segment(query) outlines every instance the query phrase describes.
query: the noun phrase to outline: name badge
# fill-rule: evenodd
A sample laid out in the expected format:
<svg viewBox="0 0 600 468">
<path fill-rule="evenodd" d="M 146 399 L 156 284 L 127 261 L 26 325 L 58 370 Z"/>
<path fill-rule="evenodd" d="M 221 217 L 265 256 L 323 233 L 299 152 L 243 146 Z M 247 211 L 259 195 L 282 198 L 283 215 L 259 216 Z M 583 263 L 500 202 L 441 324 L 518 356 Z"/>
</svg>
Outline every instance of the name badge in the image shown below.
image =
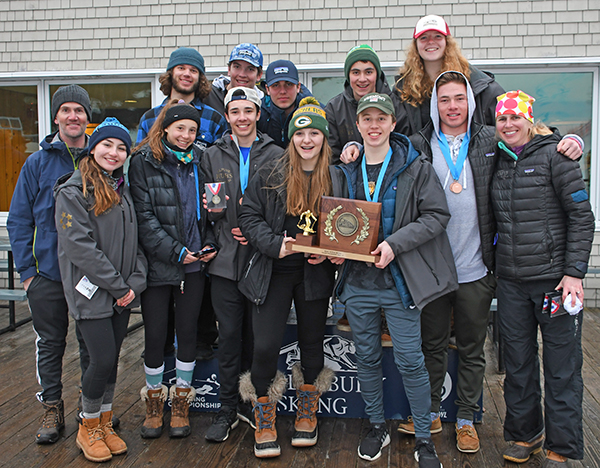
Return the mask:
<svg viewBox="0 0 600 468">
<path fill-rule="evenodd" d="M 90 282 L 86 276 L 83 276 L 80 280 L 75 287 L 75 289 L 89 300 L 93 297 L 94 293 L 98 290 L 98 286 L 97 286 Z"/>
</svg>

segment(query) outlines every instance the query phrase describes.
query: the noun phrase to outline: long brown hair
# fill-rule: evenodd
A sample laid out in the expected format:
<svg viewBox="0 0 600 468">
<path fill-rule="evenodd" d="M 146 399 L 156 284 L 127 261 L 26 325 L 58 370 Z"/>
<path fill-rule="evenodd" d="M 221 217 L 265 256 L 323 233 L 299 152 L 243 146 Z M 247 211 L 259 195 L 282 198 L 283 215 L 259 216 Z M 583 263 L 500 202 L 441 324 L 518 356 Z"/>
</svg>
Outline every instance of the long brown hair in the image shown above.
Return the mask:
<svg viewBox="0 0 600 468">
<path fill-rule="evenodd" d="M 205 73 L 200 72 L 198 85 L 195 91 L 195 97 L 203 101 L 209 94 L 211 92 L 212 86 L 204 74 Z M 171 96 L 172 86 L 172 82 L 173 68 L 164 73 L 159 76 L 160 89 L 163 94 L 167 96 Z"/>
<path fill-rule="evenodd" d="M 403 66 L 400 71 L 401 78 L 396 84 L 396 88 L 400 95 L 401 99 L 416 107 L 421 104 L 427 98 L 431 97 L 434 83 L 426 73 L 423 60 L 420 56 L 417 47 L 417 40 L 413 38 L 406 52 L 406 59 Z M 449 34 L 446 38 L 446 45 L 440 74 L 446 71 L 452 70 L 461 72 L 469 81 L 470 75 L 469 61 L 463 56 L 457 41 Z"/>
<path fill-rule="evenodd" d="M 317 217 L 320 207 L 321 196 L 328 196 L 332 194 L 332 186 L 331 177 L 329 171 L 329 165 L 332 151 L 327 140 L 324 135 L 321 151 L 318 156 L 317 164 L 310 177 L 306 175 L 301 165 L 301 157 L 295 147 L 293 140 L 290 142 L 281 160 L 284 165 L 284 173 L 285 177 L 284 184 L 287 189 L 287 205 L 286 210 L 288 215 L 297 216 L 309 209 Z"/>
<path fill-rule="evenodd" d="M 96 217 L 104 213 L 120 202 L 120 197 L 116 190 L 111 187 L 108 182 L 108 178 L 102 174 L 102 169 L 95 160 L 93 155 L 90 154 L 81 160 L 78 167 L 81 174 L 83 186 L 83 195 L 87 198 L 90 191 L 88 185 L 92 185 L 94 192 L 94 197 L 95 201 L 90 210 L 93 209 Z"/>
<path fill-rule="evenodd" d="M 164 134 L 163 124 L 167 110 L 180 102 L 176 99 L 173 99 L 166 104 L 157 117 L 153 125 L 147 135 L 136 147 L 132 149 L 132 153 L 136 151 L 147 143 L 150 147 L 153 157 L 159 161 L 163 161 L 165 157 L 164 147 L 162 141 Z"/>
</svg>

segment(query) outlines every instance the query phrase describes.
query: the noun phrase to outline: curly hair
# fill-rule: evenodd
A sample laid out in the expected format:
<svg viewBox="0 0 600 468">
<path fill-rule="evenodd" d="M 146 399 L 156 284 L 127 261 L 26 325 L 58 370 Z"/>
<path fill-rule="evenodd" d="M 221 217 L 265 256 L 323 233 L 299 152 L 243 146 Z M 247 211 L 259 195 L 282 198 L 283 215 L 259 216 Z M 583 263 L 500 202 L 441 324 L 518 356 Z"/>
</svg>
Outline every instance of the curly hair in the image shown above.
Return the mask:
<svg viewBox="0 0 600 468">
<path fill-rule="evenodd" d="M 403 66 L 399 71 L 401 77 L 395 85 L 397 91 L 400 95 L 401 99 L 416 107 L 421 104 L 427 98 L 431 97 L 434 83 L 425 71 L 424 62 L 420 56 L 417 47 L 417 40 L 413 38 L 406 52 L 406 59 Z M 457 42 L 452 36 L 448 35 L 446 38 L 446 44 L 440 73 L 451 70 L 458 71 L 462 73 L 468 79 L 470 79 L 470 68 L 468 60 L 464 57 Z"/>
<path fill-rule="evenodd" d="M 208 96 L 211 90 L 212 86 L 204 74 L 200 72 L 199 75 L 199 81 L 197 86 L 195 90 L 195 97 L 202 101 Z M 160 89 L 163 94 L 167 96 L 171 96 L 172 86 L 172 81 L 173 69 L 171 69 L 159 76 Z"/>
</svg>

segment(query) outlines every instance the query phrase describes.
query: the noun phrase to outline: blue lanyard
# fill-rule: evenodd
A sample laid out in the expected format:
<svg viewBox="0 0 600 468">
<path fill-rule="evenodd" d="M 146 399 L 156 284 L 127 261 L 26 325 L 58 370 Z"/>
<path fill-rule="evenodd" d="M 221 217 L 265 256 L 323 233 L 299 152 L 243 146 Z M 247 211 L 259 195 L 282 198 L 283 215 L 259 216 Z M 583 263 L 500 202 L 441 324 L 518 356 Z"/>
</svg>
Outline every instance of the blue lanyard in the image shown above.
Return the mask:
<svg viewBox="0 0 600 468">
<path fill-rule="evenodd" d="M 440 129 L 438 139 L 439 145 L 454 180 L 458 181 L 464 165 L 464 163 L 467 157 L 470 138 L 470 130 L 465 134 L 459 152 L 456 163 L 453 162 L 448 143 L 446 138 Z"/>
<path fill-rule="evenodd" d="M 390 148 L 387 153 L 379 173 L 374 192 L 372 198 L 369 190 L 369 184 L 367 172 L 366 167 L 366 158 L 363 154 L 362 165 L 361 163 L 363 182 L 363 186 L 366 200 L 371 202 L 374 201 L 378 201 L 379 197 L 379 194 L 383 181 L 387 168 L 391 160 L 392 153 L 392 149 Z"/>
<path fill-rule="evenodd" d="M 240 173 L 240 186 L 243 195 L 248 185 L 250 163 L 250 156 L 251 146 L 247 158 L 244 158 L 243 154 L 238 144 L 239 155 Z M 258 141 L 258 135 L 255 140 Z"/>
</svg>

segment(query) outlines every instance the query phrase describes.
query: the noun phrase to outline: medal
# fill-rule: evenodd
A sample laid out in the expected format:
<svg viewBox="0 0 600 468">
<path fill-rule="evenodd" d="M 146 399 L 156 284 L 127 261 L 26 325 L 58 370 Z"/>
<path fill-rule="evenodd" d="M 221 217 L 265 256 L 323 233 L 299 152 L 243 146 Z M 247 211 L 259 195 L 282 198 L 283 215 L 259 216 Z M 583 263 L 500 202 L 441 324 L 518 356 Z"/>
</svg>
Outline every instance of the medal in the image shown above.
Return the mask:
<svg viewBox="0 0 600 468">
<path fill-rule="evenodd" d="M 369 192 L 371 196 L 372 196 L 375 190 L 376 185 L 374 181 L 369 181 L 368 185 L 369 189 Z"/>
<path fill-rule="evenodd" d="M 218 194 L 221 188 L 221 183 L 209 183 L 205 185 L 207 185 L 212 195 L 211 199 L 211 203 L 215 205 L 217 205 L 221 202 L 221 198 Z"/>
<path fill-rule="evenodd" d="M 463 188 L 461 184 L 457 181 L 455 181 L 451 183 L 449 187 L 450 191 L 456 194 L 458 194 L 462 192 Z"/>
</svg>

